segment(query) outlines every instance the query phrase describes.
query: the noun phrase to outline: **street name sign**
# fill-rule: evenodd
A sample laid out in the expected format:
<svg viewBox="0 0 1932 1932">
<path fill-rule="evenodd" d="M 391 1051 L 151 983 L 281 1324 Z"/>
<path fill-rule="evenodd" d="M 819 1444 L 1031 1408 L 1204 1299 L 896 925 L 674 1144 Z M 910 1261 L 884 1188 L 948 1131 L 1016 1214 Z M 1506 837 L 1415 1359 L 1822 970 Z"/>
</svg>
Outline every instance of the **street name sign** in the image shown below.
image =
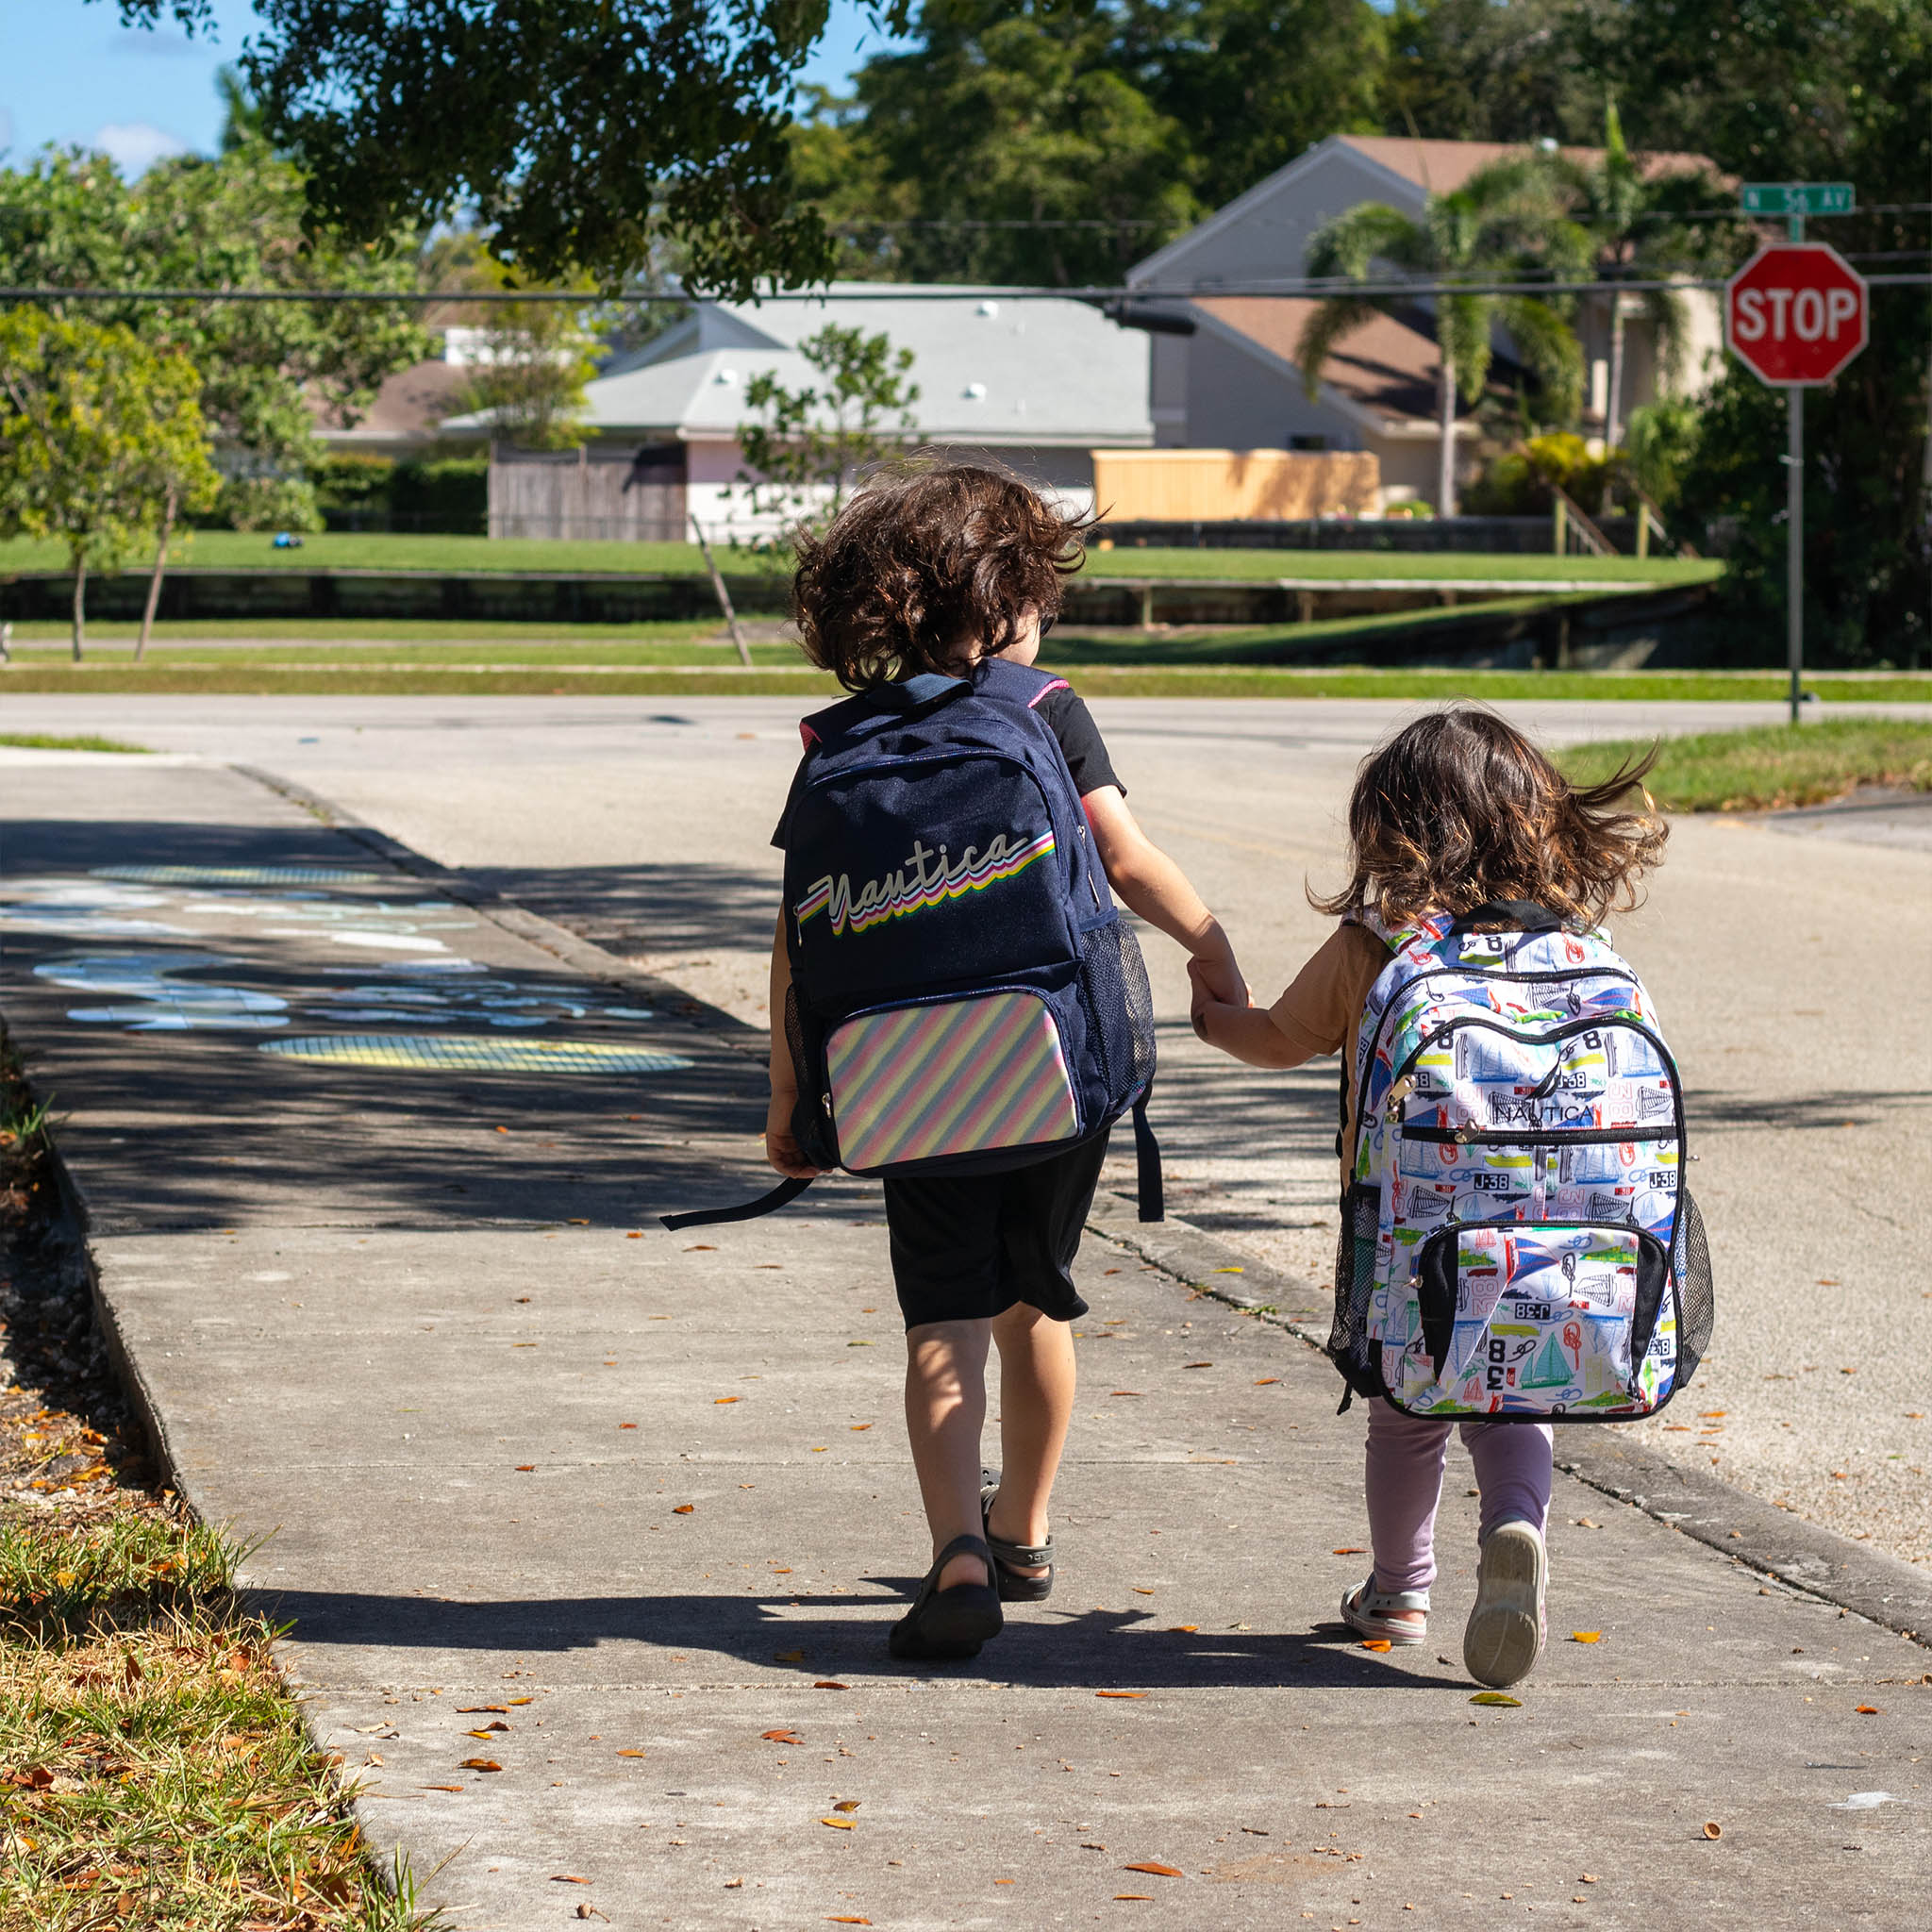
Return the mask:
<svg viewBox="0 0 1932 1932">
<path fill-rule="evenodd" d="M 1766 384 L 1787 387 L 1821 386 L 1831 381 L 1867 345 L 1869 305 L 1865 281 L 1832 247 L 1820 242 L 1787 243 L 1767 245 L 1728 283 L 1725 294 L 1725 336 L 1732 352 Z"/>
<path fill-rule="evenodd" d="M 1773 216 L 1812 216 L 1852 213 L 1856 204 L 1854 188 L 1852 183 L 1745 183 L 1740 190 L 1740 210 L 1747 214 Z"/>
</svg>

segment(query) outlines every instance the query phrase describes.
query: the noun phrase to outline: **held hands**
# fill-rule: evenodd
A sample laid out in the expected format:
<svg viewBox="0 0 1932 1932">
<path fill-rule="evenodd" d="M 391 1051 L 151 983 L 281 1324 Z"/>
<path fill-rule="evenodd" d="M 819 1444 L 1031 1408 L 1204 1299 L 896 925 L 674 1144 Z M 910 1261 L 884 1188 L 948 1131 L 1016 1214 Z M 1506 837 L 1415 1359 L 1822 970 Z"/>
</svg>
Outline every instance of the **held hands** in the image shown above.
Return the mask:
<svg viewBox="0 0 1932 1932">
<path fill-rule="evenodd" d="M 765 1139 L 768 1163 L 778 1173 L 790 1178 L 808 1180 L 814 1178 L 823 1171 L 809 1164 L 790 1127 L 794 1097 L 774 1091 L 769 1105 Z"/>
<path fill-rule="evenodd" d="M 1191 958 L 1188 966 L 1191 988 L 1191 1021 L 1198 1037 L 1208 1041 L 1209 1009 L 1217 1006 L 1246 1009 L 1250 1004 L 1250 992 L 1230 947 L 1224 945 L 1218 953 Z"/>
</svg>

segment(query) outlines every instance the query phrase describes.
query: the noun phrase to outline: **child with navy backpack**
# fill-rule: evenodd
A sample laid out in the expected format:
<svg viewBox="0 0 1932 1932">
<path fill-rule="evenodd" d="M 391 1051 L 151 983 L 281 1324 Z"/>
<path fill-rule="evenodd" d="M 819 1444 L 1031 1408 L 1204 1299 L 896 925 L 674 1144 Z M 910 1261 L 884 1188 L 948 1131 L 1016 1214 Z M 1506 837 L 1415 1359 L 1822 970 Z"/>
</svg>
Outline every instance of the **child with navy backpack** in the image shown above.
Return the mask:
<svg viewBox="0 0 1932 1932">
<path fill-rule="evenodd" d="M 807 655 L 856 695 L 803 724 L 806 751 L 774 841 L 786 853 L 786 889 L 773 947 L 769 1161 L 796 1183 L 834 1166 L 883 1178 L 891 1266 L 906 1327 L 908 1433 L 932 1538 L 932 1564 L 890 1645 L 899 1658 L 968 1658 L 1003 1627 L 1002 1602 L 1043 1600 L 1054 1579 L 1049 1498 L 1071 1418 L 1075 1375 L 1070 1324 L 1088 1310 L 1070 1274 L 1115 1118 L 1135 1112 L 1145 1217 L 1158 1217 L 1158 1161 L 1143 1114 L 1153 1066 L 1152 1013 L 1144 969 L 1112 896 L 1187 948 L 1199 984 L 1237 1007 L 1248 996 L 1226 937 L 1181 874 L 1140 831 L 1091 714 L 1066 682 L 1033 666 L 1080 556 L 1083 525 L 992 465 L 936 461 L 874 478 L 799 553 L 794 607 Z M 1000 1355 L 1002 1468 L 980 1467 L 988 1344 Z"/>
<path fill-rule="evenodd" d="M 1645 991 L 1595 925 L 1660 858 L 1667 830 L 1641 791 L 1649 758 L 1594 787 L 1574 787 L 1521 733 L 1490 712 L 1459 707 L 1421 718 L 1363 762 L 1350 806 L 1351 878 L 1338 894 L 1310 902 L 1343 922 L 1271 1008 L 1226 1002 L 1197 974 L 1193 1018 L 1201 1037 L 1250 1064 L 1285 1069 L 1341 1049 L 1341 1212 L 1331 1358 L 1368 1406 L 1366 1491 L 1374 1569 L 1341 1602 L 1342 1620 L 1364 1637 L 1404 1646 L 1425 1642 L 1436 1520 L 1452 1423 L 1472 1455 L 1481 1495 L 1477 1594 L 1464 1635 L 1464 1660 L 1474 1678 L 1500 1689 L 1528 1674 L 1543 1645 L 1554 1424 L 1652 1416 L 1693 1374 L 1712 1328 L 1709 1264 L 1695 1203 L 1680 1186 L 1685 1135 L 1681 1090 Z"/>
</svg>

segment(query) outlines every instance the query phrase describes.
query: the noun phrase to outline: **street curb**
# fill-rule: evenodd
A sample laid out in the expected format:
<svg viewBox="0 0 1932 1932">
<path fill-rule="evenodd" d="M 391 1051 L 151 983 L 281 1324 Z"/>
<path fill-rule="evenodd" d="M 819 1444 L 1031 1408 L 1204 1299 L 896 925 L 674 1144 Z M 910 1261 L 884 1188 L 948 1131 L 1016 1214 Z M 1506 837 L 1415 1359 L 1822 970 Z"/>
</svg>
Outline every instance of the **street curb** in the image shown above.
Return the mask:
<svg viewBox="0 0 1932 1932">
<path fill-rule="evenodd" d="M 1785 1511 L 1731 1484 L 1659 1457 L 1607 1427 L 1577 1426 L 1557 1434 L 1557 1468 L 1606 1496 L 1633 1507 L 1777 1583 L 1849 1611 L 1932 1649 L 1932 1574 Z M 1160 1224 L 1140 1224 L 1124 1196 L 1097 1195 L 1089 1228 L 1160 1268 L 1195 1291 L 1287 1330 L 1316 1350 L 1324 1349 L 1327 1331 L 1280 1311 L 1302 1308 L 1330 1292 L 1253 1258 L 1205 1230 L 1172 1217 Z M 1240 1274 L 1239 1288 L 1224 1277 Z"/>
</svg>

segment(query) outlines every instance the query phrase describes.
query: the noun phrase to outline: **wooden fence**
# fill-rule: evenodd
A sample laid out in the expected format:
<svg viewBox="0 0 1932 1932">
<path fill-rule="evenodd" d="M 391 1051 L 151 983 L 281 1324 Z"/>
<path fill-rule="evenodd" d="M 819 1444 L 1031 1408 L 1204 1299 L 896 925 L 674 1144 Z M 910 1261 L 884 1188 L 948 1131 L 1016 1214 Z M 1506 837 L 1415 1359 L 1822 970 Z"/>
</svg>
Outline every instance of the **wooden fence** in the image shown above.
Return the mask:
<svg viewBox="0 0 1932 1932">
<path fill-rule="evenodd" d="M 641 462 L 631 450 L 604 451 L 586 448 L 555 454 L 498 449 L 492 449 L 488 475 L 488 531 L 489 537 L 589 541 L 680 541 L 688 540 L 686 491 L 681 463 L 675 468 Z"/>
</svg>

